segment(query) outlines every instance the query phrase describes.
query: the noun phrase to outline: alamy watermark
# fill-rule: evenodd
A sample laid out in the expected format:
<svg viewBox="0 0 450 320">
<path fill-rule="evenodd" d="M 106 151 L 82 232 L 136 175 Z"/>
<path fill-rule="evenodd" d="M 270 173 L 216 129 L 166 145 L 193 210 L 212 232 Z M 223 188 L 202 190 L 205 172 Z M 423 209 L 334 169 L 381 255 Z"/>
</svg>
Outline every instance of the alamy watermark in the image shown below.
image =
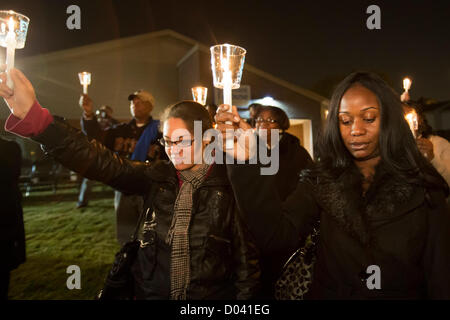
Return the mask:
<svg viewBox="0 0 450 320">
<path fill-rule="evenodd" d="M 66 19 L 66 27 L 70 30 L 75 30 L 73 29 L 80 30 L 81 28 L 81 10 L 79 6 L 77 5 L 71 5 L 67 7 L 66 12 L 66 13 L 71 15 Z"/>
<path fill-rule="evenodd" d="M 370 273 L 370 275 L 366 280 L 366 285 L 369 290 L 373 290 L 375 289 L 380 290 L 381 288 L 381 270 L 379 266 L 377 265 L 371 265 L 367 267 L 366 272 L 369 276 Z"/>
<path fill-rule="evenodd" d="M 367 18 L 366 23 L 366 25 L 369 30 L 372 30 L 377 29 L 377 30 L 381 29 L 381 10 L 379 6 L 377 5 L 371 5 L 367 7 L 366 13 L 371 15 Z"/>
<path fill-rule="evenodd" d="M 67 267 L 66 272 L 66 273 L 71 274 L 67 279 L 66 284 L 67 288 L 70 290 L 77 289 L 81 289 L 81 270 L 79 266 L 75 265 L 71 265 Z"/>
</svg>

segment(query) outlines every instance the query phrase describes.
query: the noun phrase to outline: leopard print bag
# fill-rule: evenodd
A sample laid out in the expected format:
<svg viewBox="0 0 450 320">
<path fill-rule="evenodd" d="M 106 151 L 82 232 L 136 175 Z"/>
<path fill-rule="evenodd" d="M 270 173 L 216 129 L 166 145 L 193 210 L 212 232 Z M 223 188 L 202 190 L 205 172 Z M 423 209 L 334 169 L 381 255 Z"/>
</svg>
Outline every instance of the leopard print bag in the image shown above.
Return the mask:
<svg viewBox="0 0 450 320">
<path fill-rule="evenodd" d="M 310 287 L 312 280 L 314 265 L 316 258 L 316 245 L 319 233 L 318 229 L 314 229 L 313 233 L 307 237 L 304 245 L 295 252 L 288 260 L 284 266 L 282 273 L 275 285 L 275 298 L 278 300 L 303 300 Z"/>
</svg>

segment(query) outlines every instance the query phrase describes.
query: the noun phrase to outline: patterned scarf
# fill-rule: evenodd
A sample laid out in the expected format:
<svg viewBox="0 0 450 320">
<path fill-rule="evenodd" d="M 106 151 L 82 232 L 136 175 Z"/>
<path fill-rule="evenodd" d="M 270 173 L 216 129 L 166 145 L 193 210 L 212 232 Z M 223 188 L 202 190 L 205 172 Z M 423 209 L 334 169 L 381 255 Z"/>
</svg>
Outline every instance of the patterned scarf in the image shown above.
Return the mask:
<svg viewBox="0 0 450 320">
<path fill-rule="evenodd" d="M 190 262 L 189 239 L 189 230 L 193 201 L 192 197 L 194 192 L 200 185 L 203 181 L 210 166 L 205 164 L 195 171 L 187 170 L 179 172 L 180 177 L 183 182 L 174 205 L 174 214 L 172 220 L 171 226 L 167 234 L 166 243 L 171 246 L 171 254 L 170 275 L 171 281 L 170 300 L 186 300 L 186 293 L 190 280 Z"/>
</svg>

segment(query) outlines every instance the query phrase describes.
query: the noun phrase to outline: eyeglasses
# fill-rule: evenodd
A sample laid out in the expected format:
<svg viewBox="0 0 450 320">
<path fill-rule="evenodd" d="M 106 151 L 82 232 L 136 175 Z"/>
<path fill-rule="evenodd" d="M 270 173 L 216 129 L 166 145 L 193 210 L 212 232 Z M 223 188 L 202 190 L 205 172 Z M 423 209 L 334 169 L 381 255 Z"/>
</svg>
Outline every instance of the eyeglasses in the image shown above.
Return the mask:
<svg viewBox="0 0 450 320">
<path fill-rule="evenodd" d="M 164 140 L 166 139 L 162 138 L 158 140 L 161 145 L 167 148 L 170 148 L 174 146 L 175 145 L 181 148 L 186 148 L 191 146 L 194 140 L 195 139 L 184 139 L 176 141 Z"/>
<path fill-rule="evenodd" d="M 256 121 L 258 123 L 269 123 L 274 124 L 272 123 L 277 123 L 277 120 L 271 118 L 265 119 L 261 118 L 257 118 Z"/>
</svg>

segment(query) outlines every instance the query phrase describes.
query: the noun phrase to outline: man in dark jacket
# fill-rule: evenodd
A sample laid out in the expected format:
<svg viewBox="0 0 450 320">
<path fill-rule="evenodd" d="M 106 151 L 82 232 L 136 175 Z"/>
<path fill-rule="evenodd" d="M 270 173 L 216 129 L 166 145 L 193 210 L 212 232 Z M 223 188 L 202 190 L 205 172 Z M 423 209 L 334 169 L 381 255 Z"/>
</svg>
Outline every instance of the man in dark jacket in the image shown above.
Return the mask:
<svg viewBox="0 0 450 320">
<path fill-rule="evenodd" d="M 0 139 L 0 194 L 2 206 L 0 217 L 0 251 L 2 254 L 0 261 L 0 299 L 7 299 L 10 276 L 10 271 L 16 268 L 25 261 L 25 241 L 23 217 L 21 202 L 21 194 L 18 185 L 21 167 L 21 151 L 19 146 L 16 142 Z"/>
<path fill-rule="evenodd" d="M 130 102 L 130 111 L 133 118 L 130 122 L 119 124 L 105 130 L 102 130 L 94 114 L 92 101 L 87 95 L 83 95 L 80 104 L 83 109 L 83 116 L 81 122 L 83 132 L 89 137 L 101 142 L 108 148 L 123 157 L 139 161 L 153 161 L 157 159 L 165 157 L 165 152 L 157 141 L 160 137 L 159 130 L 159 121 L 152 118 L 151 113 L 154 107 L 154 98 L 150 93 L 144 90 L 139 90 L 129 95 L 128 99 Z M 117 222 L 117 239 L 121 245 L 128 241 L 133 232 L 143 205 L 142 198 L 131 195 L 126 195 L 120 192 L 116 191 L 115 198 L 115 206 Z"/>
</svg>

